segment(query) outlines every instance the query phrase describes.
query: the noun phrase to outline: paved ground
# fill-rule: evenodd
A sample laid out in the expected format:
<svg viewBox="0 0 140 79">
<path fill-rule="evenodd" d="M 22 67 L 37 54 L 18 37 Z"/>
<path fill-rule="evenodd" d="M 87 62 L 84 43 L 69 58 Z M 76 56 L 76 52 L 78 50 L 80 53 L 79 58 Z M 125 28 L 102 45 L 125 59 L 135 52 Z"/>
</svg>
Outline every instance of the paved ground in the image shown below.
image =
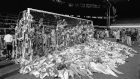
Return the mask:
<svg viewBox="0 0 140 79">
<path fill-rule="evenodd" d="M 128 61 L 130 61 L 125 64 L 118 67 L 118 70 L 124 73 L 125 74 L 118 75 L 119 77 L 117 78 L 112 76 L 96 73 L 95 72 L 94 79 L 140 79 L 140 54 L 135 55 L 134 57 L 130 58 L 128 58 Z M 25 75 L 18 73 L 19 66 L 14 64 L 13 65 L 11 61 L 0 61 L 0 79 L 39 79 L 34 77 L 34 76 L 26 74 L 27 75 Z M 138 43 L 134 45 L 133 48 L 140 52 L 140 47 L 138 47 Z M 86 79 L 88 78 L 84 78 L 82 79 Z M 48 79 L 50 78 L 45 78 Z M 51 77 L 50 79 L 52 79 Z"/>
</svg>

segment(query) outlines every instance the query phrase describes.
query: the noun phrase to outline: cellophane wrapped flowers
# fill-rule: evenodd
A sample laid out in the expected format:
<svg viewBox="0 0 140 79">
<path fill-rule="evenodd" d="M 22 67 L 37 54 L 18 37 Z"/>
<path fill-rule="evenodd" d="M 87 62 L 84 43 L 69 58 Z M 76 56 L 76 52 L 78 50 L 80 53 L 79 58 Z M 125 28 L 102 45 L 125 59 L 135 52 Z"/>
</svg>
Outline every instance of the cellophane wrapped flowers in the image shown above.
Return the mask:
<svg viewBox="0 0 140 79">
<path fill-rule="evenodd" d="M 116 69 L 119 65 L 125 64 L 125 60 L 129 57 L 133 57 L 137 52 L 131 48 L 124 45 L 119 44 L 114 42 L 111 42 L 106 40 L 102 40 L 100 41 L 93 38 L 88 41 L 82 44 L 72 46 L 60 51 L 54 51 L 53 54 L 49 54 L 48 56 L 44 56 L 40 58 L 39 57 L 32 61 L 28 61 L 28 63 L 26 60 L 22 61 L 22 66 L 20 70 L 20 73 L 24 74 L 28 73 L 40 78 L 41 79 L 45 78 L 46 76 L 49 77 L 49 76 L 54 77 L 59 77 L 62 79 L 69 79 L 69 77 L 75 78 L 74 77 L 74 75 L 76 75 L 80 77 L 85 76 L 89 76 L 87 77 L 92 78 L 93 72 L 102 73 L 115 76 L 116 78 L 117 76 L 116 72 L 117 73 L 120 74 L 124 74 Z"/>
</svg>

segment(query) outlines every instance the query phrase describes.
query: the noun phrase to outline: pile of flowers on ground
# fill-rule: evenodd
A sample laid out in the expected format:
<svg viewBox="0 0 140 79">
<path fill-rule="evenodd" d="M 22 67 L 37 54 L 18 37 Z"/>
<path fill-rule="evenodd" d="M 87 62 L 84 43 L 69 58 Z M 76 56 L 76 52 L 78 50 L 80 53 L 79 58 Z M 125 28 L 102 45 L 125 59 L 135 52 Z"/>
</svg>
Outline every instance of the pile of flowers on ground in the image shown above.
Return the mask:
<svg viewBox="0 0 140 79">
<path fill-rule="evenodd" d="M 53 54 L 48 54 L 50 55 L 41 57 L 34 58 L 36 59 L 32 61 L 24 60 L 20 61 L 21 66 L 20 73 L 24 74 L 29 73 L 34 75 L 42 79 L 46 77 L 46 76 L 49 77 L 49 76 L 54 77 L 59 77 L 62 79 L 69 79 L 69 77 L 75 78 L 74 77 L 75 75 L 79 76 L 81 78 L 82 76 L 86 76 L 92 79 L 93 72 L 103 73 L 105 74 L 112 75 L 116 77 L 117 77 L 116 73 L 120 74 L 124 74 L 116 69 L 119 65 L 120 65 L 124 64 L 126 59 L 129 57 L 133 57 L 137 51 L 136 51 L 131 48 L 124 45 L 119 44 L 114 42 L 112 42 L 105 40 L 96 40 L 93 38 L 91 39 L 90 39 L 86 42 L 82 44 L 72 46 L 60 51 L 54 51 Z"/>
</svg>

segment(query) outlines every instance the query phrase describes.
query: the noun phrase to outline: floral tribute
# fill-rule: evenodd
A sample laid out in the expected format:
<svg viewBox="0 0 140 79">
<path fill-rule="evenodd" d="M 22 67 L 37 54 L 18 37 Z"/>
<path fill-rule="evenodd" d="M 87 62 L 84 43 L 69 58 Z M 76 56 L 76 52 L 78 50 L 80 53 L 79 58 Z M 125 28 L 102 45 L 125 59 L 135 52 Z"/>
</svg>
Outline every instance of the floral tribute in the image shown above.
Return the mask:
<svg viewBox="0 0 140 79">
<path fill-rule="evenodd" d="M 62 79 L 69 79 L 69 77 L 75 78 L 74 77 L 75 75 L 80 76 L 78 77 L 87 76 L 92 79 L 92 74 L 93 76 L 94 72 L 107 74 L 108 75 L 112 75 L 116 77 L 119 77 L 115 74 L 117 73 L 120 74 L 124 74 L 116 69 L 119 65 L 125 64 L 125 60 L 129 57 L 133 57 L 136 52 L 136 51 L 131 48 L 128 47 L 123 45 L 108 41 L 104 40 L 100 41 L 96 40 L 93 38 L 91 41 L 81 44 L 70 47 L 65 49 L 61 51 L 57 51 L 52 54 L 47 55 L 49 56 L 44 56 L 40 58 L 37 58 L 33 61 L 29 62 L 28 60 L 24 60 L 23 64 L 22 62 L 22 67 L 20 71 L 20 73 L 26 74 L 27 73 L 33 74 L 34 75 L 42 79 L 47 76 L 58 77 L 59 77 Z"/>
<path fill-rule="evenodd" d="M 36 39 L 33 39 L 37 37 L 30 34 L 35 33 L 37 33 L 32 29 L 31 25 L 32 21 L 33 22 L 32 18 L 33 18 L 31 15 L 27 14 L 29 16 L 23 16 L 27 18 L 23 18 L 25 22 L 27 19 L 27 25 L 23 23 L 19 23 L 19 24 L 16 29 L 18 29 L 22 27 L 21 29 L 25 29 L 25 31 L 21 30 L 17 30 L 17 46 L 16 53 L 17 53 L 17 57 L 15 61 L 17 64 L 19 61 L 20 67 L 21 65 L 20 73 L 25 74 L 30 74 L 40 78 L 40 79 L 44 79 L 46 77 L 52 77 L 64 79 L 75 78 L 76 75 L 80 78 L 84 76 L 86 76 L 90 78 L 91 79 L 95 78 L 93 77 L 94 73 L 102 73 L 107 75 L 111 75 L 117 77 L 118 77 L 117 74 L 124 74 L 116 69 L 120 65 L 125 64 L 126 59 L 129 57 L 132 57 L 138 52 L 129 47 L 115 42 L 111 42 L 106 40 L 98 40 L 93 38 L 94 30 L 93 26 L 90 24 L 82 22 L 81 24 L 76 24 L 75 27 L 67 28 L 64 29 L 63 27 L 69 25 L 69 24 L 66 20 L 57 21 L 57 26 L 55 34 L 57 38 L 54 41 L 55 49 L 49 53 L 48 53 L 43 56 L 34 55 L 33 41 Z M 39 47 L 41 48 L 45 48 L 48 52 L 47 47 Z M 39 54 L 43 52 L 38 50 Z M 20 36 L 18 36 L 18 35 L 22 35 Z M 25 27 L 27 28 L 22 28 Z M 41 33 L 40 36 L 42 35 Z M 36 41 L 39 42 L 41 41 Z"/>
</svg>

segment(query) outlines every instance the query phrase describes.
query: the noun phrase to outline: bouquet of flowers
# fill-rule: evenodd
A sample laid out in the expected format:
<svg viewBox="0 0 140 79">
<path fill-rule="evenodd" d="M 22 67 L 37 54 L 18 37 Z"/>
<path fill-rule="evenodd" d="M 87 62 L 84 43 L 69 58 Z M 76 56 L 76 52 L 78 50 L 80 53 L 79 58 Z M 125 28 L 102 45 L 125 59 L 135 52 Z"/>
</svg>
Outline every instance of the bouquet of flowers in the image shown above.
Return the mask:
<svg viewBox="0 0 140 79">
<path fill-rule="evenodd" d="M 58 77 L 59 77 L 62 79 L 69 79 L 69 77 L 75 78 L 73 77 L 76 75 L 80 77 L 80 78 L 83 76 L 87 76 L 92 79 L 93 72 L 102 73 L 115 76 L 116 77 L 117 77 L 116 73 L 120 74 L 124 74 L 116 69 L 119 65 L 124 64 L 126 59 L 130 56 L 133 57 L 137 51 L 133 50 L 133 49 L 128 47 L 124 45 L 118 44 L 114 42 L 111 42 L 106 40 L 102 40 L 100 41 L 93 38 L 86 42 L 87 43 L 71 46 L 73 47 L 68 47 L 60 51 L 54 51 L 53 54 L 48 54 L 50 55 L 39 58 L 36 58 L 36 59 L 25 64 L 23 63 L 22 67 L 19 72 L 24 74 L 28 73 L 32 74 L 42 79 L 47 76 Z"/>
</svg>

